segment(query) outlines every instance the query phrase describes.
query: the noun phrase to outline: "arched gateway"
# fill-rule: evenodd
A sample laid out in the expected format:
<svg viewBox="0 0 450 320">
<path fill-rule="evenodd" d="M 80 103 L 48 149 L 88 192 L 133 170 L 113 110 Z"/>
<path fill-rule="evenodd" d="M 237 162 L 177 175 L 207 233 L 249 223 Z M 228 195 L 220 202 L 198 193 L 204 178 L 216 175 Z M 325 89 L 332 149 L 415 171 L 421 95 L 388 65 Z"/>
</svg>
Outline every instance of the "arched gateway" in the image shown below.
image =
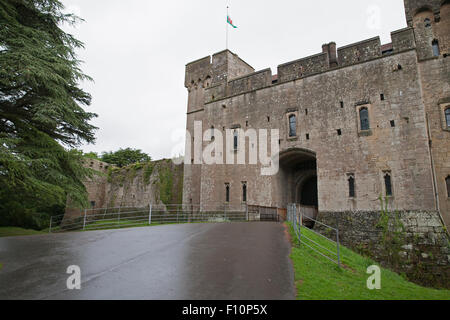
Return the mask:
<svg viewBox="0 0 450 320">
<path fill-rule="evenodd" d="M 282 206 L 286 208 L 289 203 L 295 203 L 299 206 L 303 207 L 308 216 L 315 217 L 319 208 L 318 197 L 317 168 L 316 153 L 310 150 L 299 148 L 291 148 L 281 152 L 279 157 L 280 165 L 279 177 L 280 197 L 283 201 Z"/>
</svg>

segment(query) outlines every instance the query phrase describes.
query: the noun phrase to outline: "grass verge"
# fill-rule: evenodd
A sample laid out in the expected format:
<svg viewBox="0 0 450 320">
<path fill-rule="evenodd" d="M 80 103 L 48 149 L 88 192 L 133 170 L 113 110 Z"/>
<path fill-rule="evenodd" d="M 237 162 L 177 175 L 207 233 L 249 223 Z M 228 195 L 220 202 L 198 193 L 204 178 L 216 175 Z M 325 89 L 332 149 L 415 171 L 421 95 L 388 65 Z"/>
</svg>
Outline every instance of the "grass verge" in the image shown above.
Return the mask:
<svg viewBox="0 0 450 320">
<path fill-rule="evenodd" d="M 29 229 L 25 229 L 17 227 L 0 227 L 0 237 L 18 236 L 33 235 L 44 234 L 44 232 Z"/>
<path fill-rule="evenodd" d="M 450 300 L 450 290 L 441 290 L 425 288 L 408 281 L 402 276 L 387 269 L 381 268 L 381 290 L 368 290 L 367 281 L 370 275 L 366 273 L 368 267 L 377 263 L 352 251 L 344 246 L 340 247 L 341 255 L 344 267 L 340 268 L 335 264 L 323 257 L 304 245 L 300 246 L 291 224 L 287 223 L 291 241 L 293 245 L 291 255 L 295 273 L 295 281 L 297 292 L 297 299 L 302 300 Z M 335 250 L 334 244 L 303 227 L 302 234 L 325 247 Z"/>
</svg>

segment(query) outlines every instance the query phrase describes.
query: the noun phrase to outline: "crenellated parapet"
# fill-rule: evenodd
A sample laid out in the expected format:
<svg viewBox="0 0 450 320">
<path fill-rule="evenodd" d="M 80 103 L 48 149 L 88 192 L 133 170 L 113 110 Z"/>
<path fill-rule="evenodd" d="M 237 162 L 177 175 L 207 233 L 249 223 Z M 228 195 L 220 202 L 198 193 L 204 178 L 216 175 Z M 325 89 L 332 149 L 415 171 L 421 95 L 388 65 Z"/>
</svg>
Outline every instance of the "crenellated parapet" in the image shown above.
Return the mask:
<svg viewBox="0 0 450 320">
<path fill-rule="evenodd" d="M 205 87 L 204 100 L 205 104 L 269 87 L 338 69 L 343 68 L 373 60 L 382 58 L 387 55 L 395 54 L 416 49 L 416 38 L 413 28 L 408 27 L 391 33 L 392 42 L 382 46 L 379 37 L 368 39 L 336 49 L 336 43 L 332 42 L 322 46 L 322 53 L 299 59 L 279 65 L 277 74 L 274 78 L 270 69 L 266 69 L 256 72 L 246 63 L 228 50 L 220 52 L 210 57 L 204 58 L 187 65 L 186 82 L 192 81 L 194 87 L 197 78 L 201 79 L 206 75 L 210 80 Z"/>
<path fill-rule="evenodd" d="M 376 37 L 342 47 L 338 48 L 338 62 L 341 67 L 347 66 L 371 60 L 382 56 L 380 37 Z"/>
<path fill-rule="evenodd" d="M 391 35 L 393 50 L 395 53 L 400 52 L 407 50 L 414 49 L 416 46 L 415 42 L 414 29 L 410 27 L 392 32 Z"/>
<path fill-rule="evenodd" d="M 315 74 L 324 72 L 329 69 L 329 60 L 328 53 L 323 53 L 317 54 L 312 56 L 279 65 L 278 68 L 278 79 L 279 83 L 287 82 L 290 81 Z"/>
</svg>

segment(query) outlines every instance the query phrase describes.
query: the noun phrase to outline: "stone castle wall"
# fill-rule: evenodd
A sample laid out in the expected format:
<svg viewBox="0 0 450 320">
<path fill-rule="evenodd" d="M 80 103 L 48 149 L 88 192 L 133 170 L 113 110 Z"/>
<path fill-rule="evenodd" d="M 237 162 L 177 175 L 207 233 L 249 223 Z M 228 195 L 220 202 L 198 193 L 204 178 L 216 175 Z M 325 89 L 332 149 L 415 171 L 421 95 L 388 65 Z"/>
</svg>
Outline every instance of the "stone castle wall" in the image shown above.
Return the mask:
<svg viewBox="0 0 450 320">
<path fill-rule="evenodd" d="M 180 204 L 182 201 L 183 177 L 183 166 L 174 164 L 171 160 L 165 160 L 155 161 L 148 163 L 131 165 L 124 168 L 117 168 L 105 163 L 95 160 L 88 160 L 86 165 L 100 173 L 84 183 L 87 189 L 90 209 L 128 207 L 139 208 L 146 207 L 152 204 Z M 65 214 L 65 219 L 77 217 L 83 213 L 84 209 L 72 208 L 69 204 Z"/>
<path fill-rule="evenodd" d="M 330 212 L 319 212 L 318 220 L 339 230 L 342 244 L 372 258 L 383 265 L 405 275 L 413 281 L 423 285 L 430 286 L 450 288 L 450 245 L 449 238 L 440 218 L 439 212 L 433 211 L 411 211 L 389 212 L 387 222 L 383 226 L 382 211 L 347 211 L 338 213 Z M 328 230 L 317 223 L 313 229 L 334 238 L 334 234 L 330 236 Z"/>
</svg>

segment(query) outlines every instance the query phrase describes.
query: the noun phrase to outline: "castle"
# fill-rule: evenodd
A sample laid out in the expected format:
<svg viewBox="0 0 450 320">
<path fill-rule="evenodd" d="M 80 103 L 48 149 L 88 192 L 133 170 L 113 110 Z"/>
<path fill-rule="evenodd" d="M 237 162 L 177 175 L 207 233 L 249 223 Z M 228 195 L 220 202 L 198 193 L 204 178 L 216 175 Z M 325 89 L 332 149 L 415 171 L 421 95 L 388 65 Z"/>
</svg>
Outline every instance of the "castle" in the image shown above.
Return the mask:
<svg viewBox="0 0 450 320">
<path fill-rule="evenodd" d="M 186 65 L 185 85 L 188 90 L 187 130 L 190 134 L 186 142 L 187 153 L 193 158 L 185 162 L 184 175 L 183 203 L 203 206 L 212 206 L 218 203 L 234 206 L 244 203 L 271 207 L 286 208 L 287 204 L 294 203 L 317 208 L 319 215 L 341 212 L 367 212 L 380 210 L 380 196 L 387 196 L 390 208 L 401 211 L 423 211 L 439 213 L 446 224 L 450 227 L 450 59 L 450 2 L 439 0 L 404 0 L 408 27 L 391 33 L 392 43 L 381 45 L 379 37 L 337 48 L 334 42 L 322 46 L 322 53 L 279 65 L 277 75 L 273 75 L 269 69 L 257 71 L 231 51 L 226 50 L 190 63 Z M 234 165 L 220 164 L 207 165 L 196 162 L 192 155 L 202 153 L 209 141 L 195 141 L 193 129 L 198 122 L 204 130 L 233 130 L 241 134 L 250 129 L 279 129 L 279 173 L 272 176 L 260 175 L 261 164 Z M 239 149 L 249 150 L 251 142 L 239 136 Z"/>
<path fill-rule="evenodd" d="M 279 65 L 276 76 L 268 69 L 257 71 L 235 54 L 226 50 L 190 63 L 186 65 L 185 86 L 188 91 L 186 152 L 184 170 L 183 203 L 201 207 L 252 205 L 285 209 L 291 202 L 309 211 L 313 209 L 318 220 L 339 229 L 343 244 L 364 253 L 424 285 L 450 286 L 450 245 L 448 234 L 450 223 L 450 58 L 450 0 L 404 0 L 407 27 L 391 33 L 391 43 L 381 44 L 379 37 L 337 48 L 334 42 L 323 45 L 321 53 Z M 270 150 L 278 149 L 278 172 L 273 175 L 261 175 L 262 164 L 251 162 L 251 153 L 257 143 L 262 144 L 250 133 L 256 129 L 279 130 L 278 145 L 270 144 Z M 242 150 L 246 161 L 241 164 L 205 163 L 202 157 L 239 157 Z M 401 227 L 391 222 L 384 226 L 380 223 L 386 203 L 390 219 L 395 215 Z M 399 239 L 386 240 L 386 230 L 401 230 Z M 231 135 L 233 141 L 214 145 L 215 137 Z M 195 132 L 204 130 L 204 136 Z"/>
</svg>

